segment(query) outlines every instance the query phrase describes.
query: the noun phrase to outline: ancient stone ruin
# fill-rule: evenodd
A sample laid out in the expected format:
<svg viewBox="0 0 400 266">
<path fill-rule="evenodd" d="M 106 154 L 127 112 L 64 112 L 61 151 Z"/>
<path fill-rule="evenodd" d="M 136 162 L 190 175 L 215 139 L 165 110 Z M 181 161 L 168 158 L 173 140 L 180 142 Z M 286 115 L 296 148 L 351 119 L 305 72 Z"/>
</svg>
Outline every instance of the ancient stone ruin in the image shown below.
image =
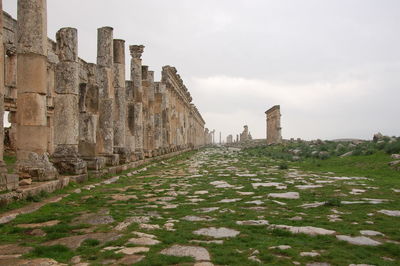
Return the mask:
<svg viewBox="0 0 400 266">
<path fill-rule="evenodd" d="M 280 123 L 281 116 L 280 109 L 280 105 L 276 105 L 271 108 L 265 112 L 266 116 L 267 124 L 267 144 L 275 144 L 280 143 L 282 142 L 281 129 L 281 121 Z"/>
<path fill-rule="evenodd" d="M 240 135 L 240 142 L 249 141 L 247 140 L 252 140 L 252 138 L 251 133 L 250 133 L 247 125 L 245 125 L 244 128 L 243 132 Z"/>
<path fill-rule="evenodd" d="M 55 42 L 47 37 L 47 13 L 46 0 L 18 0 L 18 16 L 17 21 L 2 10 L 0 17 L 0 41 L 5 45 L 0 47 L 0 54 L 5 56 L 0 58 L 0 96 L 4 97 L 4 101 L 0 101 L 0 118 L 2 123 L 4 111 L 8 111 L 11 128 L 7 130 L 8 148 L 16 153 L 17 161 L 15 174 L 11 175 L 2 170 L 0 180 L 0 190 L 15 189 L 21 181 L 41 181 L 56 180 L 60 175 L 87 175 L 87 169 L 99 171 L 107 166 L 115 166 L 180 151 L 197 148 L 212 142 L 212 134 L 204 127 L 205 123 L 182 79 L 175 68 L 171 66 L 163 66 L 162 77 L 157 83 L 154 79 L 154 72 L 142 63 L 143 45 L 129 45 L 131 59 L 129 80 L 125 76 L 125 55 L 126 45 L 124 40 L 114 39 L 112 27 L 98 28 L 97 59 L 96 64 L 87 62 L 78 57 L 78 30 L 73 28 L 62 28 L 57 33 Z M 4 136 L 3 127 L 0 127 L 0 163 L 3 170 L 3 142 Z"/>
</svg>

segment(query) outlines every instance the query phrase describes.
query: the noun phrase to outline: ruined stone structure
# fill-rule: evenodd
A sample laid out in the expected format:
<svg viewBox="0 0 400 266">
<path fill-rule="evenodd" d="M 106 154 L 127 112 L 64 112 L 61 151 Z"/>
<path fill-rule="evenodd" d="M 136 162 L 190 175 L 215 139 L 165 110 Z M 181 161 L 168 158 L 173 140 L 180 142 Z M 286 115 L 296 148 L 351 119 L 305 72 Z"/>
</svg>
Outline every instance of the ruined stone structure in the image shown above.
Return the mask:
<svg viewBox="0 0 400 266">
<path fill-rule="evenodd" d="M 267 126 L 267 144 L 275 144 L 280 143 L 282 142 L 281 129 L 281 125 L 280 118 L 281 120 L 280 105 L 276 105 L 271 108 L 265 112 L 266 116 Z"/>
<path fill-rule="evenodd" d="M 228 135 L 227 138 L 227 142 L 228 144 L 233 143 L 233 135 Z"/>
<path fill-rule="evenodd" d="M 240 135 L 240 142 L 245 142 L 243 141 L 251 140 L 252 138 L 247 125 L 245 125 L 244 128 L 243 132 Z"/>
<path fill-rule="evenodd" d="M 125 75 L 125 40 L 114 39 L 112 27 L 98 28 L 97 56 L 97 64 L 89 63 L 78 57 L 78 30 L 71 28 L 65 28 L 58 30 L 55 41 L 47 38 L 47 11 L 46 0 L 18 0 L 18 16 L 17 21 L 3 11 L 0 15 L 0 39 L 3 43 L 0 60 L 0 95 L 4 97 L 4 101 L 0 101 L 0 119 L 3 119 L 4 110 L 8 111 L 11 127 L 8 131 L 8 142 L 17 155 L 17 176 L 7 175 L 3 169 L 3 126 L 0 130 L 0 190 L 15 188 L 18 184 L 18 177 L 26 182 L 54 180 L 61 174 L 76 175 L 86 175 L 87 169 L 98 171 L 107 166 L 112 166 L 179 151 L 197 148 L 212 142 L 209 131 L 204 129 L 205 122 L 196 106 L 192 102 L 192 98 L 182 79 L 175 68 L 170 66 L 163 67 L 161 81 L 154 82 L 154 72 L 142 64 L 143 45 L 129 45 L 131 77 L 127 81 Z"/>
</svg>

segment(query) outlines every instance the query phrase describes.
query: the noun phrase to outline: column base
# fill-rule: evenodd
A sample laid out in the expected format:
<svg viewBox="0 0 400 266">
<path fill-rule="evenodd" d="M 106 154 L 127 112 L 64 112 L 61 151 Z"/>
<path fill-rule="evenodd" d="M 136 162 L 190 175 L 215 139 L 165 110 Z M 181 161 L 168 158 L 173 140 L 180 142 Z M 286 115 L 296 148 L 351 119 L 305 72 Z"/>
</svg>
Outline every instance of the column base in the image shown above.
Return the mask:
<svg viewBox="0 0 400 266">
<path fill-rule="evenodd" d="M 122 164 L 128 163 L 132 161 L 132 157 L 131 153 L 129 149 L 124 147 L 114 147 L 114 154 L 118 154 L 119 156 L 119 163 Z"/>
<path fill-rule="evenodd" d="M 47 154 L 40 155 L 33 152 L 29 152 L 27 158 L 27 159 L 17 161 L 16 167 L 20 177 L 23 177 L 23 179 L 27 179 L 31 178 L 33 182 L 34 181 L 47 181 L 54 180 L 58 178 L 59 174 L 57 170 L 50 161 Z"/>
<path fill-rule="evenodd" d="M 119 154 L 102 154 L 100 155 L 106 159 L 106 165 L 109 166 L 115 166 L 119 165 Z"/>
<path fill-rule="evenodd" d="M 98 171 L 104 168 L 105 168 L 106 164 L 106 159 L 103 157 L 82 157 L 83 160 L 87 163 L 87 167 L 89 170 L 93 170 Z"/>
<path fill-rule="evenodd" d="M 63 174 L 77 175 L 86 174 L 87 172 L 87 163 L 79 157 L 79 155 L 77 151 L 77 147 L 69 146 L 58 146 L 55 151 L 51 158 L 51 160 L 59 172 Z"/>
</svg>

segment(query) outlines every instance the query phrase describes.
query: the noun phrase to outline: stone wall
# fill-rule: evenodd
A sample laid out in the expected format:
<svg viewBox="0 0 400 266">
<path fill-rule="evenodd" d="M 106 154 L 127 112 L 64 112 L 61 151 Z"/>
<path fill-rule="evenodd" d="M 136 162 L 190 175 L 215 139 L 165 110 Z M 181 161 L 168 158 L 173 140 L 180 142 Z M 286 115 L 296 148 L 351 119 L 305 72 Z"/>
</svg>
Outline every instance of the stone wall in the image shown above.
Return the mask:
<svg viewBox="0 0 400 266">
<path fill-rule="evenodd" d="M 103 27 L 98 29 L 97 53 L 97 64 L 89 63 L 78 57 L 78 30 L 71 28 L 59 29 L 55 41 L 47 38 L 47 11 L 46 0 L 18 0 L 18 18 L 14 19 L 5 12 L 1 12 L 0 39 L 3 43 L 0 64 L 0 95 L 4 95 L 4 101 L 0 101 L 0 120 L 5 110 L 10 112 L 9 119 L 12 128 L 8 129 L 7 142 L 17 155 L 16 171 L 20 179 L 35 181 L 56 180 L 59 174 L 79 175 L 87 173 L 87 169 L 98 171 L 107 166 L 114 166 L 192 148 L 197 148 L 211 143 L 210 134 L 204 127 L 205 122 L 196 106 L 192 102 L 192 98 L 182 79 L 175 68 L 170 66 L 163 67 L 161 82 L 154 81 L 154 72 L 142 64 L 142 56 L 145 47 L 141 45 L 130 45 L 129 50 L 131 57 L 130 68 L 132 73 L 128 81 L 125 76 L 125 60 L 126 46 L 124 40 L 114 39 L 112 27 Z M 7 177 L 1 169 L 0 190 L 16 186 L 15 177 Z M 4 168 L 3 157 L 3 130 L 0 130 L 0 168 Z M 7 179 L 12 183 L 7 187 Z"/>
<path fill-rule="evenodd" d="M 266 113 L 267 127 L 267 144 L 275 144 L 280 143 L 282 142 L 281 129 L 281 119 L 280 106 L 276 105 L 271 108 L 264 113 Z"/>
</svg>

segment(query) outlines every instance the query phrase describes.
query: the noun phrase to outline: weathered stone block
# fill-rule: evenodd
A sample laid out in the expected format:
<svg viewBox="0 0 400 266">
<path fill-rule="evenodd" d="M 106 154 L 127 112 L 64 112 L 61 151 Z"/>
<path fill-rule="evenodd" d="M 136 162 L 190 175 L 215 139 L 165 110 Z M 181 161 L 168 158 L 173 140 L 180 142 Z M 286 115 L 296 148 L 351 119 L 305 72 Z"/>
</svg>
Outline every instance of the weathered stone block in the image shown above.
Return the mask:
<svg viewBox="0 0 400 266">
<path fill-rule="evenodd" d="M 88 158 L 84 157 L 81 159 L 84 159 L 87 163 L 87 165 L 88 169 L 98 171 L 106 166 L 106 158 L 102 157 L 90 157 Z"/>
<path fill-rule="evenodd" d="M 78 71 L 79 64 L 78 64 L 74 62 L 61 62 L 57 64 L 56 69 L 56 78 L 55 89 L 56 93 L 61 94 L 73 94 L 78 95 L 79 91 L 79 69 Z"/>
<path fill-rule="evenodd" d="M 18 94 L 29 92 L 33 92 L 41 94 L 47 94 L 47 57 L 41 55 L 33 54 L 18 54 L 17 74 Z"/>
<path fill-rule="evenodd" d="M 54 141 L 55 145 L 61 144 L 74 145 L 78 145 L 79 141 L 79 118 L 78 101 L 78 97 L 74 95 L 58 95 L 55 99 L 55 107 L 54 112 L 56 118 L 54 122 L 54 127 L 55 139 Z"/>
</svg>

